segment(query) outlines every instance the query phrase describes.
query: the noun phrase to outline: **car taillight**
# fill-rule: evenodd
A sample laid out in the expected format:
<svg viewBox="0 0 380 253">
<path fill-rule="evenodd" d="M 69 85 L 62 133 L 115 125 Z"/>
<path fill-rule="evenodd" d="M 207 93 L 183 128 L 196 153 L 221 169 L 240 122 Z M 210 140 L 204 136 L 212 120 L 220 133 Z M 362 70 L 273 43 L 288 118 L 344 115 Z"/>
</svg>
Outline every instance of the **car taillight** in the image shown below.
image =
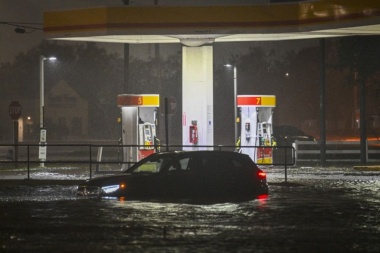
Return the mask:
<svg viewBox="0 0 380 253">
<path fill-rule="evenodd" d="M 256 173 L 257 177 L 260 179 L 266 179 L 266 173 L 263 171 L 259 169 Z"/>
<path fill-rule="evenodd" d="M 262 195 L 258 195 L 257 198 L 259 200 L 264 200 L 268 199 L 268 196 L 270 195 L 266 194 L 260 194 Z"/>
</svg>

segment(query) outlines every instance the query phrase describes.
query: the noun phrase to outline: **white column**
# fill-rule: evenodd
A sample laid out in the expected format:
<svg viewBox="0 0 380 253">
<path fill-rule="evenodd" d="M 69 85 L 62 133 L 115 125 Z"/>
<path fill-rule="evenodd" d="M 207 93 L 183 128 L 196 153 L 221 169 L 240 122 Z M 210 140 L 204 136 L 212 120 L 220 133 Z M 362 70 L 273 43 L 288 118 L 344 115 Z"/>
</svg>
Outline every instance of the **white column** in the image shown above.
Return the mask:
<svg viewBox="0 0 380 253">
<path fill-rule="evenodd" d="M 122 143 L 125 145 L 138 145 L 138 107 L 122 107 Z M 138 162 L 137 155 L 137 147 L 124 147 L 123 152 L 124 162 Z M 127 164 L 123 164 L 123 170 L 129 166 Z"/>
<path fill-rule="evenodd" d="M 257 111 L 256 107 L 246 106 L 248 107 L 241 107 L 241 146 L 258 146 L 259 142 L 257 132 Z M 241 152 L 250 156 L 252 160 L 256 162 L 256 150 L 257 152 L 256 148 L 243 148 L 245 147 L 241 148 Z"/>
<path fill-rule="evenodd" d="M 183 68 L 182 99 L 183 113 L 182 111 L 183 139 L 183 145 L 195 145 L 190 142 L 190 134 L 189 129 L 193 121 L 197 121 L 198 135 L 198 141 L 197 145 L 214 145 L 214 140 L 213 99 L 213 46 L 191 47 L 187 47 L 183 46 Z M 193 148 L 184 148 L 188 150 Z"/>
</svg>

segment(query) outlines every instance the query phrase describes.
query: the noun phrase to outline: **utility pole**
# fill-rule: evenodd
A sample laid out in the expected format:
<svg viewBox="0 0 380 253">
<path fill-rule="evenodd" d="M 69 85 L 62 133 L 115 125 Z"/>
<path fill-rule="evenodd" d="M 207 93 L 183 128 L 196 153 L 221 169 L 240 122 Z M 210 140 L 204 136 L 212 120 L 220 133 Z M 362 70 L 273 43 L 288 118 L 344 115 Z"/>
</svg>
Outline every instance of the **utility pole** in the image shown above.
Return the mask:
<svg viewBox="0 0 380 253">
<path fill-rule="evenodd" d="M 126 94 L 130 92 L 129 89 L 129 72 L 130 68 L 129 63 L 129 45 L 128 43 L 124 43 L 124 83 L 123 92 Z M 129 5 L 129 0 L 122 0 L 122 1 L 124 4 L 125 5 Z"/>
<path fill-rule="evenodd" d="M 326 112 L 325 114 L 326 109 L 325 88 L 325 39 L 323 38 L 321 39 L 320 40 L 320 159 L 322 166 L 324 166 L 326 162 Z"/>
</svg>

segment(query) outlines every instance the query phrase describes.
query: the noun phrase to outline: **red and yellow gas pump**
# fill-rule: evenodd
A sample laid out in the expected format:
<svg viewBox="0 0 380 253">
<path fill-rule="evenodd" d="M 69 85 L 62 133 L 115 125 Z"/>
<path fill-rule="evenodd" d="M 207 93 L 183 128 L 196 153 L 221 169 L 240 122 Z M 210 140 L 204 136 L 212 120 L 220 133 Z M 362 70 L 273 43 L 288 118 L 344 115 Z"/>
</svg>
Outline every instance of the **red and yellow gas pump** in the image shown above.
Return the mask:
<svg viewBox="0 0 380 253">
<path fill-rule="evenodd" d="M 247 154 L 258 164 L 269 164 L 273 163 L 273 145 L 274 145 L 272 137 L 273 132 L 272 128 L 273 116 L 273 110 L 276 105 L 276 97 L 269 95 L 239 95 L 237 98 L 237 106 L 240 107 L 241 117 L 241 134 L 240 138 L 241 152 Z M 255 146 L 253 147 L 246 147 L 248 146 Z"/>
<path fill-rule="evenodd" d="M 121 119 L 122 127 L 121 131 L 122 139 L 122 144 L 127 147 L 123 147 L 123 157 L 125 162 L 136 162 L 149 155 L 155 152 L 155 140 L 157 140 L 156 133 L 156 119 L 157 109 L 159 106 L 159 94 L 123 94 L 118 96 L 118 106 L 121 107 L 122 121 Z"/>
</svg>

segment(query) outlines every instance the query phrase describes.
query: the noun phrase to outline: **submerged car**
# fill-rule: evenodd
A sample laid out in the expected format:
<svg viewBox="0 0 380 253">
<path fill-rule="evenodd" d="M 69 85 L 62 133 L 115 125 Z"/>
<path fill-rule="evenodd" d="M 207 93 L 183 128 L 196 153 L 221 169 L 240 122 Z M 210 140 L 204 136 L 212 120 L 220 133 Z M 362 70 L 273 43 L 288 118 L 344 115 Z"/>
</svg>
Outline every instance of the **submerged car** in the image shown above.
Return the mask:
<svg viewBox="0 0 380 253">
<path fill-rule="evenodd" d="M 78 186 L 77 194 L 85 196 L 114 197 L 123 198 L 127 200 L 179 200 L 183 199 L 194 200 L 227 200 L 253 199 L 261 195 L 268 194 L 268 185 L 266 179 L 266 173 L 257 167 L 248 155 L 227 151 L 179 151 L 173 152 L 155 153 L 143 159 L 128 169 L 120 175 L 96 178 L 86 181 Z"/>
<path fill-rule="evenodd" d="M 305 134 L 303 131 L 293 126 L 283 125 L 285 126 L 275 126 L 273 129 L 273 136 L 278 146 L 282 146 L 291 145 L 297 140 L 298 141 L 316 141 L 316 140 L 313 136 Z"/>
</svg>

